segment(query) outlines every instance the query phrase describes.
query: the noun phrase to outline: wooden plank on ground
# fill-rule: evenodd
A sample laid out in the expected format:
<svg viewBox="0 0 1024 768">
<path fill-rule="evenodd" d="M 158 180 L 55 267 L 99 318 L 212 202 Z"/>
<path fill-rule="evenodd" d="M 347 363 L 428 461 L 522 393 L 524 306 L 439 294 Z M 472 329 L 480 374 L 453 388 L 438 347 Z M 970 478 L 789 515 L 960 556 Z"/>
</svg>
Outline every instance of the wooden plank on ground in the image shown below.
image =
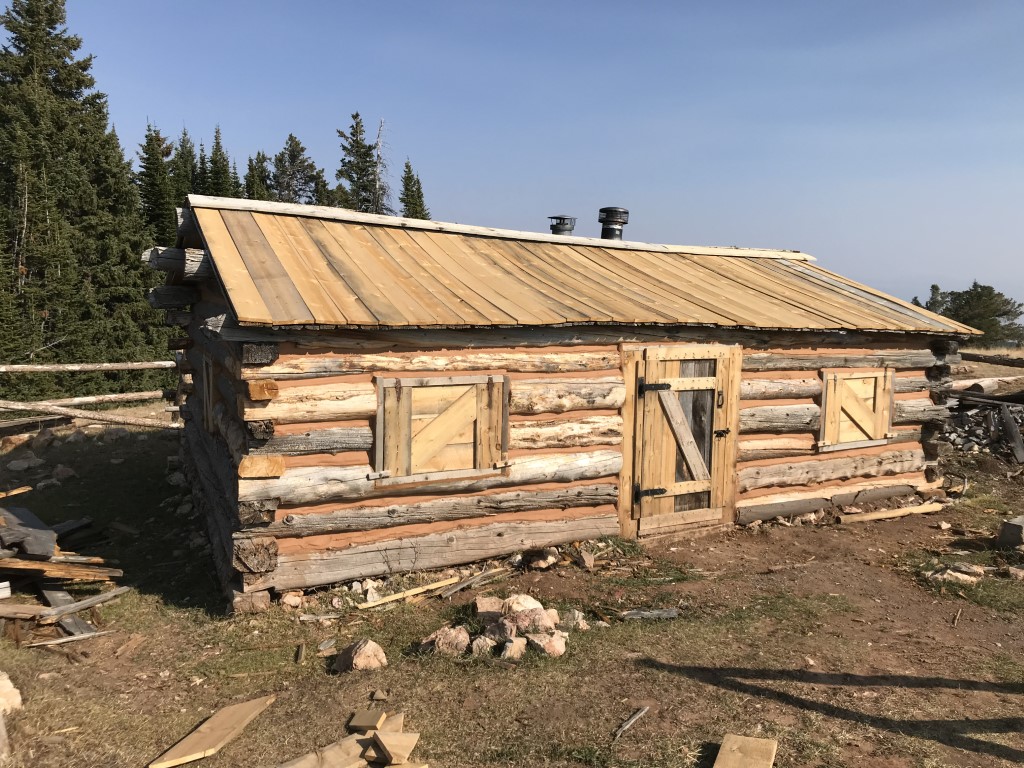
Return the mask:
<svg viewBox="0 0 1024 768">
<path fill-rule="evenodd" d="M 65 617 L 112 600 L 129 591 L 130 587 L 123 586 L 77 602 L 73 601 L 65 605 L 48 609 L 38 618 L 38 623 L 42 625 L 56 623 Z"/>
<path fill-rule="evenodd" d="M 420 733 L 404 732 L 390 732 L 374 731 L 374 737 L 375 743 L 385 755 L 388 765 L 397 765 L 407 763 L 410 756 L 420 737 Z"/>
<path fill-rule="evenodd" d="M 248 724 L 274 702 L 276 695 L 271 695 L 224 707 L 219 710 L 195 730 L 154 761 L 149 764 L 149 768 L 169 768 L 198 760 L 213 755 L 241 733 Z"/>
<path fill-rule="evenodd" d="M 732 734 L 727 734 L 724 738 L 713 768 L 772 768 L 778 746 L 776 740 L 745 737 Z"/>
<path fill-rule="evenodd" d="M 42 598 L 52 607 L 59 608 L 74 604 L 74 599 L 56 583 L 50 582 L 43 582 L 39 588 Z M 58 620 L 59 626 L 71 635 L 82 635 L 94 633 L 95 629 L 83 619 L 76 615 L 71 615 Z"/>
</svg>

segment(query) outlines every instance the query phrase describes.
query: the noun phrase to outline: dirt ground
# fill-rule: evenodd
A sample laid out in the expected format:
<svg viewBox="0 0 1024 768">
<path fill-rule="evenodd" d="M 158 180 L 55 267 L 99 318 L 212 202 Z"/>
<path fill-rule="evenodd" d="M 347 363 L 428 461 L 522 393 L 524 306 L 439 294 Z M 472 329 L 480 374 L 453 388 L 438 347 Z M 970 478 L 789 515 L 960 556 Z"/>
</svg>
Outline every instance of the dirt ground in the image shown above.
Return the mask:
<svg viewBox="0 0 1024 768">
<path fill-rule="evenodd" d="M 99 433 L 36 451 L 47 463 L 32 474 L 8 472 L 5 465 L 23 448 L 1 457 L 0 489 L 39 481 L 63 463 L 79 476 L 17 498 L 49 523 L 90 515 L 96 522 L 73 549 L 119 561 L 132 592 L 92 614 L 110 635 L 51 650 L 16 647 L 9 621 L 0 648 L 0 664 L 24 696 L 24 709 L 6 718 L 18 768 L 78 765 L 139 766 L 149 762 L 223 705 L 275 691 L 277 702 L 204 767 L 273 766 L 341 737 L 347 716 L 378 688 L 390 692 L 386 708 L 405 712 L 407 728 L 423 734 L 415 756 L 437 768 L 520 766 L 710 766 L 724 733 L 777 738 L 779 767 L 938 768 L 948 766 L 1009 766 L 1024 763 L 1024 583 L 988 576 L 975 587 L 934 588 L 921 574 L 937 561 L 1020 565 L 1021 553 L 992 551 L 988 537 L 1004 518 L 1021 513 L 1022 478 L 991 458 L 949 468 L 971 478 L 967 496 L 941 513 L 883 522 L 819 526 L 767 526 L 642 550 L 622 541 L 611 565 L 590 573 L 568 564 L 547 572 L 520 572 L 479 592 L 380 612 L 354 613 L 335 623 L 303 623 L 280 605 L 260 616 L 223 617 L 200 520 L 180 506 L 183 490 L 166 484 L 167 459 L 178 451 L 173 433 Z M 559 660 L 530 657 L 511 669 L 495 660 L 451 660 L 415 654 L 414 643 L 444 623 L 472 620 L 467 603 L 482 592 L 504 596 L 522 590 L 559 609 L 574 607 L 612 620 L 612 627 L 571 633 L 568 653 Z M 370 636 L 385 648 L 391 665 L 381 672 L 332 675 L 314 648 L 333 637 L 339 646 Z M 614 618 L 623 608 L 680 606 L 674 621 L 620 622 Z M 612 733 L 643 705 L 650 711 L 613 744 Z M 331 590 L 314 594 L 304 612 L 330 611 Z M 311 649 L 303 665 L 293 661 L 300 641 Z M 15 583 L 19 601 L 32 599 L 31 585 Z M 403 585 L 438 578 L 424 574 L 403 580 Z"/>
</svg>

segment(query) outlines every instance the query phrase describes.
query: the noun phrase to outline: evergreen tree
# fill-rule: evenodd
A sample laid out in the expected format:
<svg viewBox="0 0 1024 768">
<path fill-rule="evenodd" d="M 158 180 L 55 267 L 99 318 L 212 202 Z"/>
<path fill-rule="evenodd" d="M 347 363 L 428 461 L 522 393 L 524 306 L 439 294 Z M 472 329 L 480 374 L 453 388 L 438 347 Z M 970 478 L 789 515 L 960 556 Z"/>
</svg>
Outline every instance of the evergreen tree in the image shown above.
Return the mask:
<svg viewBox="0 0 1024 768">
<path fill-rule="evenodd" d="M 195 146 L 187 130 L 184 127 L 175 147 L 173 156 L 169 162 L 169 172 L 172 185 L 172 196 L 176 207 L 182 206 L 188 194 L 194 192 L 198 168 L 198 163 Z"/>
<path fill-rule="evenodd" d="M 232 159 L 230 176 L 231 184 L 231 197 L 242 197 L 243 189 L 236 162 Z"/>
<path fill-rule="evenodd" d="M 351 115 L 352 123 L 347 133 L 339 129 L 337 132 L 341 140 L 342 158 L 336 177 L 342 184 L 347 206 L 357 211 L 373 213 L 392 213 L 388 201 L 388 191 L 384 176 L 385 168 L 380 138 L 374 143 L 367 143 L 364 126 L 361 115 L 357 112 Z"/>
<path fill-rule="evenodd" d="M 220 129 L 218 125 L 215 129 L 214 140 L 209 161 L 208 194 L 223 197 L 233 197 L 238 190 L 233 184 L 231 174 L 231 162 L 223 146 Z"/>
<path fill-rule="evenodd" d="M 200 144 L 195 176 L 194 175 L 193 192 L 197 194 L 208 195 L 213 193 L 210 190 L 210 165 L 206 153 L 204 144 L 201 140 Z"/>
<path fill-rule="evenodd" d="M 974 281 L 968 289 L 961 291 L 942 291 L 938 285 L 931 285 L 929 298 L 923 305 L 915 295 L 911 303 L 983 331 L 983 336 L 976 342 L 982 346 L 992 346 L 1009 342 L 1024 342 L 1024 326 L 1017 322 L 1024 313 L 1024 304 L 1008 297 L 990 286 Z"/>
<path fill-rule="evenodd" d="M 255 157 L 249 157 L 246 173 L 244 177 L 244 195 L 247 199 L 256 200 L 272 200 L 270 160 L 266 153 L 258 151 Z"/>
<path fill-rule="evenodd" d="M 137 258 L 145 243 L 146 227 L 139 214 L 140 206 L 130 167 L 116 134 L 110 129 L 105 96 L 95 90 L 90 57 L 78 57 L 81 39 L 67 32 L 64 0 L 14 0 L 0 18 L 8 41 L 0 52 L 0 359 L 6 362 L 45 361 L 111 361 L 166 356 L 166 331 L 144 299 L 144 289 L 157 278 Z M 38 397 L 64 392 L 83 393 L 111 387 L 103 375 L 70 377 L 20 377 L 4 384 L 4 392 L 12 397 Z M 148 376 L 118 378 L 124 387 L 139 386 Z"/>
<path fill-rule="evenodd" d="M 169 173 L 168 160 L 172 151 L 172 145 L 160 132 L 156 127 L 150 124 L 147 128 L 144 142 L 139 146 L 140 169 L 136 176 L 140 195 L 143 219 L 151 230 L 150 238 L 157 244 L 173 245 L 176 237 L 177 225 L 173 187 Z"/>
<path fill-rule="evenodd" d="M 332 188 L 329 183 L 323 170 L 318 168 L 314 181 L 313 204 L 321 206 L 342 207 L 350 207 L 345 204 L 347 200 L 344 189 L 341 187 Z"/>
<path fill-rule="evenodd" d="M 317 190 L 317 177 L 322 175 L 321 171 L 307 154 L 304 146 L 293 134 L 289 134 L 282 150 L 274 156 L 271 178 L 271 187 L 272 199 L 282 202 L 309 204 L 315 202 Z"/>
<path fill-rule="evenodd" d="M 409 218 L 422 219 L 430 219 L 430 213 L 425 204 L 422 187 L 419 177 L 414 172 L 409 159 L 405 161 L 402 179 L 402 189 L 399 199 L 402 206 L 402 216 Z"/>
</svg>

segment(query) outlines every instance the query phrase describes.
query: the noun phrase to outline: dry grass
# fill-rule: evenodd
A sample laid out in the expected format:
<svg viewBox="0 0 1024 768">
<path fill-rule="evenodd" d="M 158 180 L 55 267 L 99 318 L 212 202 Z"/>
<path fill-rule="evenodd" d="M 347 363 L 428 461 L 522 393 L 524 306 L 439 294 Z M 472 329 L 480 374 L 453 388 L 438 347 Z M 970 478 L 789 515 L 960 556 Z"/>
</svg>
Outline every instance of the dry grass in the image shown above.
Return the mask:
<svg viewBox="0 0 1024 768">
<path fill-rule="evenodd" d="M 195 518 L 175 514 L 177 491 L 164 483 L 165 458 L 176 450 L 172 437 L 66 445 L 46 453 L 47 462 L 72 464 L 82 478 L 23 500 L 49 522 L 90 513 L 100 529 L 115 518 L 145 532 L 137 538 L 114 533 L 82 541 L 81 551 L 119 558 L 134 592 L 97 612 L 104 626 L 118 633 L 77 645 L 80 659 L 0 642 L 0 667 L 9 672 L 25 698 L 25 709 L 7 718 L 19 768 L 77 765 L 136 766 L 149 761 L 226 703 L 277 691 L 278 702 L 204 768 L 275 765 L 340 737 L 346 717 L 378 687 L 391 692 L 387 707 L 405 711 L 407 724 L 423 733 L 416 755 L 437 768 L 525 766 L 711 768 L 723 733 L 731 732 L 779 739 L 778 768 L 1009 766 L 1024 757 L 1018 717 L 1023 676 L 1020 613 L 950 594 L 935 594 L 898 567 L 912 552 L 924 553 L 934 535 L 927 519 L 834 528 L 745 532 L 657 551 L 649 561 L 627 546 L 636 568 L 588 574 L 570 566 L 549 574 L 521 574 L 490 588 L 498 595 L 527 590 L 551 605 L 612 613 L 624 607 L 682 605 L 682 618 L 672 622 L 624 623 L 572 635 L 568 654 L 558 661 L 531 657 L 512 670 L 490 660 L 425 658 L 411 650 L 416 642 L 445 622 L 465 620 L 466 606 L 433 602 L 356 615 L 340 623 L 306 624 L 279 606 L 261 616 L 219 616 L 210 565 Z M 316 658 L 316 644 L 333 637 L 340 646 L 368 636 L 385 646 L 391 665 L 380 673 L 330 675 L 328 658 Z M 960 525 L 996 522 L 994 506 L 1010 509 L 1020 488 L 974 470 L 973 498 L 955 511 Z M 652 709 L 614 745 L 610 740 L 615 728 L 641 705 Z M 767 575 L 765 564 L 808 560 L 814 554 L 816 565 Z M 946 616 L 963 606 L 965 636 L 950 634 Z M 136 652 L 117 658 L 115 652 L 134 632 L 146 638 Z M 330 610 L 331 591 L 324 590 L 307 610 Z M 309 648 L 305 665 L 293 662 L 300 641 Z"/>
</svg>

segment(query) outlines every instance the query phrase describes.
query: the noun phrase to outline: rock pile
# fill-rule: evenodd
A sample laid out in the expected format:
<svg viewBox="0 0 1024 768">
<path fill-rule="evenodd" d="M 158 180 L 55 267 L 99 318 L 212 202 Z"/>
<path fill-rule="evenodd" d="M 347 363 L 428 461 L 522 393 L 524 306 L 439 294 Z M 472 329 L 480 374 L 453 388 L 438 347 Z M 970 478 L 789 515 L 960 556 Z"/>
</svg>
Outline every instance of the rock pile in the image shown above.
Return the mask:
<svg viewBox="0 0 1024 768">
<path fill-rule="evenodd" d="M 581 611 L 570 609 L 561 617 L 556 609 L 545 608 L 536 598 L 523 594 L 516 594 L 504 600 L 496 597 L 477 596 L 475 603 L 476 616 L 483 629 L 474 639 L 466 626 L 444 627 L 424 638 L 420 645 L 421 651 L 452 657 L 459 657 L 468 653 L 474 656 L 492 656 L 496 653 L 503 659 L 515 661 L 522 659 L 529 649 L 553 658 L 561 657 L 565 652 L 569 629 L 587 631 L 590 627 Z"/>
<path fill-rule="evenodd" d="M 993 454 L 1012 461 L 1012 438 L 1008 433 L 1007 425 L 1003 423 L 1002 404 L 973 402 L 965 399 L 954 410 L 943 431 L 942 439 L 959 451 L 970 454 Z M 1024 431 L 1024 406 L 1007 404 L 1008 410 L 1019 431 Z"/>
</svg>

